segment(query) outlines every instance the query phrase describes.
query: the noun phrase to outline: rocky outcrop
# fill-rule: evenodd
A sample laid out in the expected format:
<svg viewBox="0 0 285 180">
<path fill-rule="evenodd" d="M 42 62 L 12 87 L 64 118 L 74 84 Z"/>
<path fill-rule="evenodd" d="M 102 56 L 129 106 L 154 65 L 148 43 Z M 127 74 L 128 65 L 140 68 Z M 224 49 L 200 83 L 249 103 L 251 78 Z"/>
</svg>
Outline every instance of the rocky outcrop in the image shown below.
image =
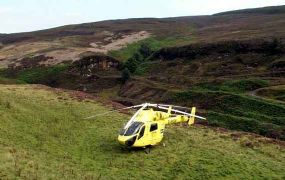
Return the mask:
<svg viewBox="0 0 285 180">
<path fill-rule="evenodd" d="M 81 75 L 85 75 L 88 76 L 95 73 L 99 71 L 106 71 L 115 70 L 119 68 L 120 62 L 117 60 L 109 56 L 101 55 L 93 55 L 89 56 L 86 56 L 77 61 L 74 62 L 71 66 L 70 72 L 80 72 Z"/>
</svg>

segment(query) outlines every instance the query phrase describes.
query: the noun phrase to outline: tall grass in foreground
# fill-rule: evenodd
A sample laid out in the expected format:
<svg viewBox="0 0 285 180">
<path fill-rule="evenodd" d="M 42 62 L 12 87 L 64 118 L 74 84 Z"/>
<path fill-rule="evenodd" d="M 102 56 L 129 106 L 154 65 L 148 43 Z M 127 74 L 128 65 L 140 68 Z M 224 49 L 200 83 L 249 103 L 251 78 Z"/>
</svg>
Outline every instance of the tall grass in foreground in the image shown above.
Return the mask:
<svg viewBox="0 0 285 180">
<path fill-rule="evenodd" d="M 233 139 L 235 132 L 218 132 L 210 129 L 198 127 L 171 126 L 167 128 L 163 142 L 165 146 L 159 146 L 152 149 L 150 154 L 145 154 L 143 150 L 130 151 L 122 150 L 116 140 L 118 131 L 129 116 L 118 113 L 111 112 L 106 116 L 101 116 L 91 120 L 82 119 L 87 116 L 108 111 L 109 109 L 93 101 L 79 101 L 62 92 L 55 91 L 34 85 L 0 85 L 0 179 L 146 179 L 192 179 L 227 178 L 246 179 L 250 178 L 257 179 L 284 179 L 285 153 L 284 147 L 272 144 L 265 144 L 250 136 L 243 136 Z"/>
</svg>

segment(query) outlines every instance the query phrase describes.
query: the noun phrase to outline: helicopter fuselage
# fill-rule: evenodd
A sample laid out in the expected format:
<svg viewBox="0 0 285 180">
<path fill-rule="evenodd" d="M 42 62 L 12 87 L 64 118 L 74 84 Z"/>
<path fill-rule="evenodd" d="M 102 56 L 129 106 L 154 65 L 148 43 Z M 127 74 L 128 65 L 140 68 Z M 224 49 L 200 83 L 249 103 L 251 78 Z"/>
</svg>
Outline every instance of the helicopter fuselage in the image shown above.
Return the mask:
<svg viewBox="0 0 285 180">
<path fill-rule="evenodd" d="M 140 108 L 132 117 L 120 132 L 118 138 L 119 143 L 125 146 L 130 147 L 144 147 L 153 146 L 158 144 L 162 141 L 164 134 L 166 125 L 175 123 L 186 122 L 190 125 L 194 124 L 195 117 L 196 118 L 202 119 L 206 120 L 206 118 L 199 116 L 195 115 L 196 110 L 195 106 L 191 108 L 191 114 L 185 111 L 190 110 L 190 108 L 180 106 L 161 104 L 142 103 L 143 104 L 126 107 L 118 110 L 124 110 L 129 109 Z M 110 112 L 104 112 L 106 113 L 94 115 L 84 119 L 91 119 L 97 116 L 106 115 Z M 112 111 L 118 111 L 117 109 Z"/>
<path fill-rule="evenodd" d="M 142 147 L 153 146 L 158 144 L 162 141 L 166 124 L 176 123 L 181 122 L 187 122 L 185 121 L 191 122 L 188 124 L 193 124 L 195 119 L 185 115 L 177 115 L 171 114 L 171 107 L 167 108 L 168 112 L 158 111 L 153 110 L 152 108 L 146 109 L 143 106 L 131 119 L 127 124 L 121 131 L 118 137 L 119 144 L 129 147 Z M 195 107 L 193 112 L 193 108 L 192 110 L 193 113 L 195 113 Z"/>
</svg>

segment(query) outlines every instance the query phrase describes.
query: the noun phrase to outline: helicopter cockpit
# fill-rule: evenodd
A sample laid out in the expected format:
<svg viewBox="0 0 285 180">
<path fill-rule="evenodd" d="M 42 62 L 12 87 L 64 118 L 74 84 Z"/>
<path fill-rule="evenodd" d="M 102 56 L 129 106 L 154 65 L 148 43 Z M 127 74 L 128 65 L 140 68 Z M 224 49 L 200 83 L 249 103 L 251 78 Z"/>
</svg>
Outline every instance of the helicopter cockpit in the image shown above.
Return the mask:
<svg viewBox="0 0 285 180">
<path fill-rule="evenodd" d="M 125 136 L 129 136 L 137 134 L 140 129 L 144 124 L 145 123 L 134 121 L 130 126 L 126 128 L 121 130 L 120 135 Z"/>
<path fill-rule="evenodd" d="M 125 140 L 124 144 L 128 146 L 132 146 L 135 143 L 136 139 L 140 139 L 144 134 L 145 128 L 145 126 L 143 122 L 141 122 L 135 121 L 131 123 L 128 127 L 121 130 L 120 135 L 121 136 L 127 137 L 134 136 L 130 138 Z"/>
</svg>

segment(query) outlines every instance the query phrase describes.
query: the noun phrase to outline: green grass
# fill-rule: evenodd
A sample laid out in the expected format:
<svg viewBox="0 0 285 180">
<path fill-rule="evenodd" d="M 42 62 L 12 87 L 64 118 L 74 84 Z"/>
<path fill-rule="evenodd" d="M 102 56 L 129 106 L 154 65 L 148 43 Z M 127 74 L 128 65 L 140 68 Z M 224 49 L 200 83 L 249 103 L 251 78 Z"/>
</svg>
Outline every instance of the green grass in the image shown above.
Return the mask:
<svg viewBox="0 0 285 180">
<path fill-rule="evenodd" d="M 284 101 L 285 103 L 285 85 L 281 85 L 279 86 L 275 86 L 261 89 L 256 92 L 257 95 L 260 96 L 272 99 L 278 100 L 280 101 Z"/>
<path fill-rule="evenodd" d="M 249 79 L 230 80 L 225 81 L 220 83 L 207 83 L 209 82 L 197 84 L 193 89 L 199 89 L 203 90 L 204 89 L 218 91 L 222 91 L 238 93 L 243 93 L 261 88 L 266 87 L 270 84 L 269 83 L 268 81 L 256 78 L 247 78 Z"/>
<path fill-rule="evenodd" d="M 17 75 L 17 79 L 24 82 L 29 83 L 36 83 L 47 80 L 48 79 L 52 79 L 52 77 L 57 75 L 67 69 L 68 65 L 64 64 L 61 64 L 57 65 L 49 67 L 42 67 L 29 69 L 22 71 L 20 71 Z"/>
<path fill-rule="evenodd" d="M 37 86 L 23 85 L 1 85 L 0 90 L 0 178 L 9 179 L 17 178 L 22 179 L 105 179 L 135 179 L 139 178 L 158 179 L 189 179 L 228 178 L 281 179 L 285 177 L 283 169 L 285 165 L 285 152 L 284 147 L 271 144 L 265 144 L 250 136 L 245 136 L 237 140 L 233 140 L 230 133 L 222 133 L 199 127 L 169 126 L 166 131 L 164 140 L 165 146 L 159 146 L 152 149 L 150 154 L 145 154 L 143 150 L 131 151 L 122 150 L 116 140 L 118 131 L 122 125 L 130 117 L 114 112 L 106 116 L 98 117 L 92 120 L 84 120 L 83 117 L 98 113 L 107 112 L 107 108 L 95 102 L 87 101 L 80 102 L 72 99 L 65 93 L 47 90 Z"/>
<path fill-rule="evenodd" d="M 122 61 L 124 61 L 130 58 L 137 52 L 140 47 L 140 45 L 144 43 L 148 44 L 151 49 L 151 50 L 156 51 L 160 49 L 165 47 L 169 47 L 183 45 L 188 44 L 193 42 L 193 37 L 187 36 L 179 36 L 175 37 L 159 38 L 153 37 L 134 43 L 130 44 L 126 47 L 117 51 L 113 51 L 109 52 L 109 55 Z"/>
<path fill-rule="evenodd" d="M 148 70 L 151 66 L 150 62 L 145 62 L 139 65 L 138 66 L 134 74 L 140 76 L 147 74 Z"/>
<path fill-rule="evenodd" d="M 11 79 L 9 78 L 1 77 L 1 74 L 0 76 L 0 84 L 23 84 L 25 83 L 19 80 Z"/>
<path fill-rule="evenodd" d="M 54 66 L 46 67 L 37 67 L 16 71 L 7 69 L 1 70 L 0 75 L 0 82 L 2 82 L 6 84 L 11 82 L 20 83 L 29 83 L 31 84 L 36 83 L 51 84 L 51 86 L 53 82 L 59 74 L 63 72 L 67 69 L 69 65 L 67 64 L 59 64 Z"/>
<path fill-rule="evenodd" d="M 46 90 L 39 86 L 21 85 L 1 85 L 0 91 L 0 179 L 146 179 L 212 179 L 225 178 L 246 179 L 250 178 L 257 179 L 284 179 L 285 153 L 284 147 L 271 144 L 265 144 L 250 136 L 245 136 L 237 140 L 232 140 L 232 132 L 222 133 L 199 127 L 169 126 L 166 131 L 164 140 L 165 146 L 159 146 L 152 149 L 150 154 L 146 154 L 141 150 L 129 152 L 121 149 L 116 140 L 118 131 L 129 116 L 114 112 L 106 116 L 98 117 L 92 120 L 84 120 L 83 117 L 98 113 L 105 112 L 109 109 L 93 101 L 79 101 L 72 99 L 65 93 L 56 91 Z"/>
</svg>

